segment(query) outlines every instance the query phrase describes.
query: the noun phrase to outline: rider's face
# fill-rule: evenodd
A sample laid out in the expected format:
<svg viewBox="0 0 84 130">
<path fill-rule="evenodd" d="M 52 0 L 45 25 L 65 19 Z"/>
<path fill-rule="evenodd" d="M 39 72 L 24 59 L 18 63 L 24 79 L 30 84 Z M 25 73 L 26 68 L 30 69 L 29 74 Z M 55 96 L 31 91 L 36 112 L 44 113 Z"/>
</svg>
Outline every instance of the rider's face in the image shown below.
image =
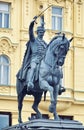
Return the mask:
<svg viewBox="0 0 84 130">
<path fill-rule="evenodd" d="M 44 31 L 38 31 L 37 35 L 39 36 L 37 37 L 42 39 L 44 35 Z"/>
</svg>

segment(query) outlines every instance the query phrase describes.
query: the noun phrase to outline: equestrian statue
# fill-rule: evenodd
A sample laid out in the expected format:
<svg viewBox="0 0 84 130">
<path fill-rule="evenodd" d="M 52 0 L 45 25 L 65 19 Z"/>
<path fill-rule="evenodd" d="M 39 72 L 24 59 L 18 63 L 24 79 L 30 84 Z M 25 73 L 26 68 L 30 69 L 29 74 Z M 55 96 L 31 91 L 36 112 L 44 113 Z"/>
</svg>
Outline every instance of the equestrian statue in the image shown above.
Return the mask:
<svg viewBox="0 0 84 130">
<path fill-rule="evenodd" d="M 63 94 L 61 93 L 65 91 L 65 89 L 62 85 L 61 81 L 63 77 L 62 67 L 64 63 L 68 50 L 69 52 L 70 42 L 71 42 L 73 38 L 72 37 L 69 41 L 66 37 L 65 34 L 59 33 L 61 34 L 56 34 L 48 44 L 43 40 L 43 37 L 45 32 L 44 23 L 37 27 L 37 37 L 34 36 L 34 30 L 33 32 L 34 25 L 36 22 L 37 17 L 36 16 L 30 24 L 29 29 L 29 40 L 26 45 L 26 49 L 22 65 L 20 69 L 17 74 L 17 80 L 16 84 L 18 101 L 18 122 L 21 123 L 22 121 L 21 113 L 22 109 L 22 103 L 24 98 L 27 94 L 29 95 L 33 95 L 34 99 L 34 101 L 32 107 L 33 109 L 36 113 L 38 118 L 42 119 L 42 115 L 38 108 L 38 106 L 41 100 L 43 92 L 45 95 L 48 90 L 50 94 L 50 101 L 49 112 L 53 113 L 54 118 L 55 120 L 59 120 L 59 116 L 58 116 L 56 108 L 57 100 L 58 95 Z"/>
</svg>

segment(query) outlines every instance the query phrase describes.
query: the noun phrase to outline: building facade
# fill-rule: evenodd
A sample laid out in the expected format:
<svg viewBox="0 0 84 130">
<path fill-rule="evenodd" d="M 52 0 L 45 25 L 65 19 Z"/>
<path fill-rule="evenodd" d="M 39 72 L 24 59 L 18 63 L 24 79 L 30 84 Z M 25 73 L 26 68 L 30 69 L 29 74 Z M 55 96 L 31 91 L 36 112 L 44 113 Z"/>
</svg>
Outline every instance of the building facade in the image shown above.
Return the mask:
<svg viewBox="0 0 84 130">
<path fill-rule="evenodd" d="M 83 123 L 84 123 L 84 78 L 83 80 L 84 74 L 84 57 L 83 59 L 84 53 L 84 18 L 83 14 L 84 10 L 84 1 L 82 0 L 0 0 L 0 121 L 2 125 L 1 127 L 3 127 L 9 125 L 13 125 L 18 123 L 18 112 L 16 86 L 16 75 L 18 71 L 21 66 L 27 42 L 29 37 L 28 34 L 28 28 L 30 23 L 33 19 L 34 16 L 38 16 L 41 12 L 48 8 L 45 12 L 41 14 L 37 20 L 37 24 L 35 25 L 35 29 L 43 20 L 45 23 L 46 32 L 44 38 L 47 43 L 55 36 L 55 33 L 60 32 L 60 31 L 66 34 L 67 38 L 75 37 L 72 43 L 69 51 L 66 58 L 65 63 L 63 67 L 63 71 L 64 75 L 63 80 L 63 84 L 66 88 L 66 92 L 65 92 L 60 96 L 58 96 L 57 113 L 63 118 L 77 120 Z M 27 118 L 33 116 L 34 112 L 31 108 L 33 100 L 33 96 L 26 96 L 24 100 L 23 107 L 22 115 L 24 123 L 26 120 L 27 122 Z M 54 118 L 52 114 L 48 112 L 49 100 L 49 94 L 47 94 L 47 98 L 45 103 L 42 98 L 42 100 L 39 106 L 39 108 L 43 115 L 47 118 L 49 117 L 50 119 Z"/>
</svg>

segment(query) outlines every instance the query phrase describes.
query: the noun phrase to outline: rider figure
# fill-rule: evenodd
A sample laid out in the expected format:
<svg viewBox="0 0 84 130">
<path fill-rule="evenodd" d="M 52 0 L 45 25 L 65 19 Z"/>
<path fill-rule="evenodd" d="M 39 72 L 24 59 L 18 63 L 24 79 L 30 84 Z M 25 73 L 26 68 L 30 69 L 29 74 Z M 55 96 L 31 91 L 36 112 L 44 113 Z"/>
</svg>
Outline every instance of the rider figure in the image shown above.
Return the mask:
<svg viewBox="0 0 84 130">
<path fill-rule="evenodd" d="M 34 26 L 35 22 L 36 19 L 34 20 L 30 23 L 29 30 L 29 38 L 31 51 L 31 55 L 30 58 L 31 56 L 30 61 L 30 69 L 28 70 L 27 77 L 27 91 L 30 87 L 31 90 L 34 86 L 34 82 L 33 84 L 35 76 L 37 72 L 35 71 L 37 71 L 37 67 L 44 56 L 46 51 L 47 45 L 47 44 L 43 39 L 43 38 L 45 31 L 44 27 L 44 23 L 42 23 L 42 25 L 37 27 L 37 32 L 36 30 L 37 34 L 37 37 L 35 38 L 33 31 Z"/>
</svg>

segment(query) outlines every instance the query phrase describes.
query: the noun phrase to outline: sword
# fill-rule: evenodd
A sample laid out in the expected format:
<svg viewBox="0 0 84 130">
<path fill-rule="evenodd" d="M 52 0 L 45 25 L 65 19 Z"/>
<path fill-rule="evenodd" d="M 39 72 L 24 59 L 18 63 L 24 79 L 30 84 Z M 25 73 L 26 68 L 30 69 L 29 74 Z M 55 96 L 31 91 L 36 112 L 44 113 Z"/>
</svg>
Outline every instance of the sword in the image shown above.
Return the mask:
<svg viewBox="0 0 84 130">
<path fill-rule="evenodd" d="M 52 6 L 51 4 L 50 6 L 49 6 L 45 9 L 37 16 L 36 15 L 33 19 L 36 21 L 36 19 L 40 17 L 46 10 Z M 38 24 L 36 22 L 34 23 Z"/>
</svg>

